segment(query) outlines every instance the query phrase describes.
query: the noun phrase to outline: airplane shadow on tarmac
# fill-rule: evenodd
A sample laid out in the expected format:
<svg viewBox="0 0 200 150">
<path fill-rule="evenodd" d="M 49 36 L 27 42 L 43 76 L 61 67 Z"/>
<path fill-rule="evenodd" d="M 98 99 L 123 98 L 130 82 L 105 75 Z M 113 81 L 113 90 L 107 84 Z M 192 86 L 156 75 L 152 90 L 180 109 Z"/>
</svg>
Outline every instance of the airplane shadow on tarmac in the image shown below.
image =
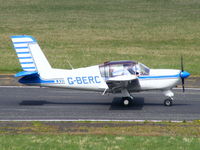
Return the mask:
<svg viewBox="0 0 200 150">
<path fill-rule="evenodd" d="M 134 98 L 134 102 L 131 102 L 130 105 L 126 106 L 123 106 L 121 99 L 121 97 L 115 97 L 112 102 L 111 105 L 110 110 L 141 110 L 143 108 L 144 104 L 144 98 L 142 97 L 136 97 Z"/>
<path fill-rule="evenodd" d="M 31 106 L 38 105 L 45 105 L 49 104 L 58 105 L 111 105 L 111 103 L 107 102 L 109 103 L 101 102 L 103 103 L 97 102 L 52 102 L 44 100 L 24 100 L 26 101 L 22 101 L 22 102 L 18 104 L 21 105 L 27 105 Z"/>
<path fill-rule="evenodd" d="M 136 97 L 134 98 L 134 102 L 132 103 L 128 106 L 123 106 L 122 102 L 120 97 L 115 97 L 112 102 L 73 102 L 54 102 L 43 100 L 25 100 L 19 103 L 19 105 L 26 106 L 33 106 L 50 105 L 48 104 L 57 105 L 110 105 L 109 111 L 110 110 L 142 110 L 144 105 L 147 106 L 160 107 L 164 107 L 163 104 L 164 103 L 145 103 L 143 97 Z M 183 105 L 184 106 L 189 104 L 174 104 L 174 106 L 179 106 Z"/>
<path fill-rule="evenodd" d="M 141 110 L 144 104 L 144 98 L 140 97 L 136 97 L 134 101 L 134 103 L 132 103 L 128 106 L 123 106 L 121 100 L 121 98 L 120 97 L 116 97 L 114 98 L 113 98 L 112 102 L 74 102 L 76 101 L 70 102 L 55 102 L 44 100 L 25 100 L 19 103 L 19 105 L 26 106 L 39 106 L 52 104 L 53 105 L 108 105 L 110 106 L 109 110 Z"/>
</svg>

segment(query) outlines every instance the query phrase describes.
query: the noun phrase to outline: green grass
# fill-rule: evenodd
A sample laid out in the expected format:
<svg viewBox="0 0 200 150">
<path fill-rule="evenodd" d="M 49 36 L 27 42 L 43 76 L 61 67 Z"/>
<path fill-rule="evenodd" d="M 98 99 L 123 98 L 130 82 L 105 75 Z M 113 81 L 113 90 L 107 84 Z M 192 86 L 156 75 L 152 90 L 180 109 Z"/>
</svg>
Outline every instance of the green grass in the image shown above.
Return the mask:
<svg viewBox="0 0 200 150">
<path fill-rule="evenodd" d="M 90 121 L 82 122 L 84 121 L 74 122 L 12 122 L 0 121 L 0 150 L 34 150 L 42 150 L 88 150 L 133 150 L 131 149 L 143 150 L 199 150 L 200 144 L 200 123 L 198 119 L 197 121 L 189 122 L 184 121 L 179 123 L 165 122 L 157 122 L 157 123 L 148 121 L 142 122 L 96 122 Z"/>
<path fill-rule="evenodd" d="M 6 122 L 2 121 L 1 123 L 0 121 L 0 135 L 9 134 L 7 135 L 16 134 L 72 134 L 76 135 L 78 134 L 83 135 L 87 134 L 102 135 L 116 135 L 139 136 L 172 136 L 189 137 L 187 136 L 194 137 L 200 137 L 200 121 L 189 122 L 185 121 L 184 121 L 180 123 L 162 122 L 155 123 L 147 121 L 143 122 L 92 122 L 81 122 L 83 121 L 77 122 L 42 122 L 38 121 L 34 122 Z"/>
<path fill-rule="evenodd" d="M 25 34 L 35 36 L 51 64 L 55 68 L 70 68 L 67 59 L 75 68 L 98 64 L 110 60 L 136 60 L 141 62 L 152 68 L 180 68 L 180 56 L 183 55 L 185 64 L 185 69 L 194 75 L 200 75 L 200 22 L 200 0 L 111 0 L 107 1 L 91 0 L 32 0 L 9 1 L 0 0 L 0 73 L 15 73 L 21 70 L 15 53 L 12 49 L 12 45 L 9 36 Z"/>
<path fill-rule="evenodd" d="M 188 137 L 160 137 L 130 136 L 118 135 L 120 136 L 108 135 L 84 135 L 80 136 L 76 135 L 4 135 L 0 137 L 0 149 L 3 150 L 41 150 L 131 150 L 135 149 L 140 150 L 199 150 L 200 144 L 200 138 Z"/>
</svg>

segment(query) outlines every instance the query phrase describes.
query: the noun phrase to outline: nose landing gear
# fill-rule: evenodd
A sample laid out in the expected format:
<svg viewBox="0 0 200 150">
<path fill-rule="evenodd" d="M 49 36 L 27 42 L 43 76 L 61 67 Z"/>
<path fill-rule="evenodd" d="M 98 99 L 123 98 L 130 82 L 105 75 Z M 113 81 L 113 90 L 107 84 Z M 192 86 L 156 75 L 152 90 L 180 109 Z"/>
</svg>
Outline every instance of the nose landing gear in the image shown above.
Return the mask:
<svg viewBox="0 0 200 150">
<path fill-rule="evenodd" d="M 164 106 L 172 106 L 173 102 L 173 98 L 169 98 L 165 100 L 164 101 Z"/>
<path fill-rule="evenodd" d="M 174 94 L 171 90 L 166 90 L 168 91 L 164 91 L 164 95 L 169 98 L 165 99 L 167 100 L 164 100 L 164 106 L 172 106 L 173 104 L 173 98 L 171 98 L 175 95 Z"/>
</svg>

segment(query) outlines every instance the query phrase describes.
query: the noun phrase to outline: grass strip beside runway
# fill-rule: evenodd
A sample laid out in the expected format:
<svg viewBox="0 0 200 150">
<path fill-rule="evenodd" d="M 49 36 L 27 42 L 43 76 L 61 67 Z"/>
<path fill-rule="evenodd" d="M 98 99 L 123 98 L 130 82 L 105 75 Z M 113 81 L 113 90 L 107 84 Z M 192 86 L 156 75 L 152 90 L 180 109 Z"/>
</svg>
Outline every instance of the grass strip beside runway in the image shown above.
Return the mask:
<svg viewBox="0 0 200 150">
<path fill-rule="evenodd" d="M 194 0 L 111 0 L 107 1 L 91 0 L 33 0 L 9 1 L 0 0 L 0 49 L 1 53 L 0 58 L 0 73 L 15 73 L 21 70 L 18 60 L 12 46 L 9 36 L 27 34 L 35 37 L 54 68 L 70 68 L 68 61 L 72 64 L 74 68 L 97 64 L 112 60 L 135 60 L 140 61 L 152 68 L 180 68 L 180 56 L 183 55 L 185 63 L 185 70 L 189 71 L 192 75 L 199 75 L 200 65 L 200 40 L 199 36 L 200 30 L 200 0 Z"/>
<path fill-rule="evenodd" d="M 0 150 L 35 150 L 33 149 L 41 150 L 131 150 L 135 149 L 140 150 L 138 149 L 147 150 L 183 150 L 181 149 L 188 150 L 199 150 L 200 142 L 200 138 L 188 137 L 177 137 L 155 136 L 154 137 L 148 136 L 140 136 L 110 135 L 25 135 L 19 134 L 21 135 L 4 135 L 0 137 Z"/>
<path fill-rule="evenodd" d="M 181 149 L 188 150 L 190 149 L 195 150 L 199 149 L 200 145 L 200 121 L 190 122 L 173 123 L 167 122 L 157 122 L 159 123 L 151 122 L 84 122 L 5 122 L 1 121 L 0 124 L 0 150 L 22 149 L 27 150 L 33 149 L 50 150 L 50 149 L 55 150 L 69 149 L 75 150 L 77 149 L 88 150 L 117 149 L 142 149 L 155 150 L 159 149 L 162 150 Z"/>
</svg>

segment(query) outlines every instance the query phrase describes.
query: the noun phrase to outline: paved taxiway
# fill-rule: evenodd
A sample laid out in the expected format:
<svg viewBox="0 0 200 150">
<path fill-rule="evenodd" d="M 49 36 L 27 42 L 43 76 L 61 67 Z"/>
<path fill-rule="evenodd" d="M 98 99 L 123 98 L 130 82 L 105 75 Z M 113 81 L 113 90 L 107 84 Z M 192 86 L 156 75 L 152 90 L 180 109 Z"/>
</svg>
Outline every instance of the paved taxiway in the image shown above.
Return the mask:
<svg viewBox="0 0 200 150">
<path fill-rule="evenodd" d="M 163 101 L 165 98 L 162 93 L 156 92 L 144 92 L 135 94 L 136 99 L 134 104 L 128 107 L 124 107 L 120 105 L 119 98 L 112 94 L 103 96 L 99 93 L 88 92 L 67 90 L 65 89 L 48 88 L 16 87 L 0 87 L 0 120 L 72 120 L 76 119 L 87 120 L 132 120 L 189 120 L 200 119 L 200 89 L 186 89 L 186 91 L 183 95 L 181 89 L 175 89 L 175 101 L 173 107 L 167 107 L 163 106 Z"/>
</svg>

